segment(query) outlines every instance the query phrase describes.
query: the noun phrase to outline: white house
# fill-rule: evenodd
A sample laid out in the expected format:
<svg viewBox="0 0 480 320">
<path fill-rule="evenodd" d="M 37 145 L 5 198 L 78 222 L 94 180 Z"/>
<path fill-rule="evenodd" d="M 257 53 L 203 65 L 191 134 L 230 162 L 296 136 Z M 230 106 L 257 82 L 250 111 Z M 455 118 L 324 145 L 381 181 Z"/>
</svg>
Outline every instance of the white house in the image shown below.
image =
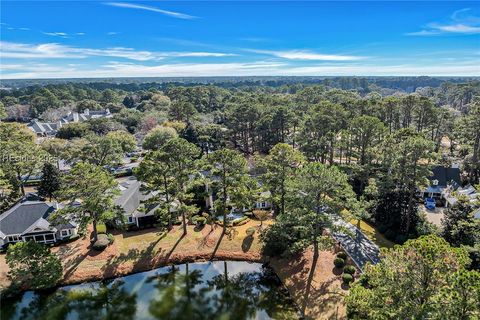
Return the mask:
<svg viewBox="0 0 480 320">
<path fill-rule="evenodd" d="M 78 230 L 78 225 L 73 221 L 54 224 L 48 219 L 59 207 L 57 203 L 49 203 L 41 201 L 31 201 L 25 200 L 19 202 L 11 208 L 0 215 L 0 246 L 21 241 L 28 241 L 32 240 L 41 243 L 54 243 L 60 240 L 77 234 Z"/>
<path fill-rule="evenodd" d="M 263 210 L 267 210 L 271 209 L 272 205 L 270 201 L 267 200 L 270 199 L 271 195 L 272 194 L 268 191 L 263 191 L 265 192 L 260 192 L 256 201 L 253 205 L 253 209 Z M 205 187 L 207 196 L 205 198 L 205 206 L 208 210 L 209 209 L 213 207 L 213 204 L 217 197 L 216 193 L 211 190 L 207 184 Z M 245 207 L 241 210 L 244 211 L 248 211 L 252 209 L 251 207 L 249 208 Z M 232 210 L 235 211 L 235 209 Z"/>
</svg>

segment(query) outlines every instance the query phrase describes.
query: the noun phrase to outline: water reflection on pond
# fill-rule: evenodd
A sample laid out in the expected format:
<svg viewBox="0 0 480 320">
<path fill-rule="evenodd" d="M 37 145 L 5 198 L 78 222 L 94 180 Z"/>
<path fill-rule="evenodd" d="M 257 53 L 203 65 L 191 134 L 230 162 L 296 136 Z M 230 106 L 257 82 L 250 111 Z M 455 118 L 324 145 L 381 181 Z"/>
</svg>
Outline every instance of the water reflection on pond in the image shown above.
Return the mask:
<svg viewBox="0 0 480 320">
<path fill-rule="evenodd" d="M 15 300 L 2 301 L 1 310 L 2 319 L 113 319 L 249 319 L 296 319 L 297 315 L 292 302 L 271 269 L 262 267 L 259 263 L 217 261 L 208 263 L 193 263 L 161 268 L 146 272 L 130 275 L 107 282 L 96 282 L 64 287 L 48 293 L 27 292 Z"/>
</svg>

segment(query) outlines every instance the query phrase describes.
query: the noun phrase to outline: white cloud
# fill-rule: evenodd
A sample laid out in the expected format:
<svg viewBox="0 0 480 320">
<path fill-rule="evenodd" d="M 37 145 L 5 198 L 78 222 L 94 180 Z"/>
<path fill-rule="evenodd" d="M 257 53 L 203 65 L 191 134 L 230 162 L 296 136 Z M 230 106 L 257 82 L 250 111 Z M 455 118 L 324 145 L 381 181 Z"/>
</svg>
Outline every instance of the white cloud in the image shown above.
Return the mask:
<svg viewBox="0 0 480 320">
<path fill-rule="evenodd" d="M 63 32 L 43 32 L 43 34 L 51 36 L 64 38 L 68 38 L 68 34 Z"/>
<path fill-rule="evenodd" d="M 86 34 L 87 33 L 81 32 L 72 33 L 58 32 L 41 32 L 45 35 L 56 37 L 65 38 L 69 38 L 73 36 L 82 36 Z"/>
<path fill-rule="evenodd" d="M 105 5 L 124 8 L 137 9 L 149 11 L 159 13 L 176 18 L 183 19 L 193 19 L 197 17 L 177 12 L 164 10 L 159 8 L 148 6 L 136 4 L 121 2 L 106 2 Z"/>
<path fill-rule="evenodd" d="M 301 50 L 277 51 L 265 50 L 255 50 L 247 49 L 246 51 L 263 54 L 271 55 L 273 56 L 291 60 L 305 60 L 328 61 L 346 61 L 361 60 L 366 58 L 359 56 L 343 55 L 322 54 L 309 51 Z"/>
<path fill-rule="evenodd" d="M 407 33 L 404 35 L 415 36 L 428 36 L 432 35 L 453 34 L 476 34 L 480 33 L 480 18 L 472 15 L 466 15 L 465 13 L 472 10 L 469 8 L 465 8 L 453 12 L 451 16 L 449 21 L 445 23 L 429 23 L 426 28 L 420 31 Z"/>
<path fill-rule="evenodd" d="M 412 36 L 425 36 L 436 35 L 441 34 L 441 32 L 433 30 L 421 30 L 421 31 L 405 33 L 405 35 Z"/>
<path fill-rule="evenodd" d="M 459 24 L 455 24 L 453 25 L 431 25 L 432 27 L 433 28 L 441 31 L 455 33 L 480 33 L 480 27 L 468 26 L 469 25 Z"/>
<path fill-rule="evenodd" d="M 107 35 L 114 36 L 112 35 L 117 35 L 120 33 L 116 32 L 108 32 Z"/>
<path fill-rule="evenodd" d="M 316 65 L 300 67 L 278 62 L 260 61 L 248 63 L 178 63 L 154 65 L 149 65 L 130 63 L 111 62 L 103 66 L 86 69 L 69 66 L 29 65 L 25 66 L 16 64 L 10 65 L 2 69 L 2 78 L 9 79 L 38 78 L 85 78 L 90 77 L 94 78 L 113 77 L 177 77 L 200 76 L 263 76 L 267 75 L 278 76 L 402 76 L 480 76 L 480 71 L 478 67 L 480 60 L 466 62 L 462 64 L 455 63 L 449 64 L 423 65 L 419 66 L 411 64 L 385 65 L 334 64 Z"/>
<path fill-rule="evenodd" d="M 462 13 L 467 12 L 471 10 L 471 8 L 465 8 L 457 10 L 452 13 L 451 18 L 453 20 L 458 20 Z"/>
<path fill-rule="evenodd" d="M 85 58 L 93 56 L 113 57 L 122 58 L 139 61 L 160 60 L 170 57 L 221 57 L 232 56 L 236 54 L 217 52 L 161 52 L 141 51 L 131 48 L 117 47 L 101 49 L 85 48 L 81 48 L 63 45 L 56 43 L 34 44 L 27 44 L 7 42 L 0 41 L 1 48 L 0 53 L 0 58 L 33 59 L 71 58 Z"/>
<path fill-rule="evenodd" d="M 169 52 L 164 54 L 166 55 L 164 56 L 175 57 L 220 57 L 233 56 L 237 56 L 237 54 L 227 53 L 207 52 Z"/>
<path fill-rule="evenodd" d="M 5 58 L 28 59 L 33 59 L 38 58 L 42 59 L 55 58 L 85 58 L 86 56 L 77 52 L 72 52 L 72 48 L 54 43 L 48 43 L 35 45 L 0 41 L 0 56 L 3 60 Z"/>
</svg>

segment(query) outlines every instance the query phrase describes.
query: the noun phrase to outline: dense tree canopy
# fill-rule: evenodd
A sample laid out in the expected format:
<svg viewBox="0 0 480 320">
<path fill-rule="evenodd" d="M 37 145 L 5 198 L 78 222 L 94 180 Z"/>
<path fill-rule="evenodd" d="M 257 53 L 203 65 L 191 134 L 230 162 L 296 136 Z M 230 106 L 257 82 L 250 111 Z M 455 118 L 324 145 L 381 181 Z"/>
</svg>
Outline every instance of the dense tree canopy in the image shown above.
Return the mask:
<svg viewBox="0 0 480 320">
<path fill-rule="evenodd" d="M 119 218 L 117 209 L 115 208 L 113 199 L 117 192 L 117 183 L 109 173 L 100 167 L 86 162 L 79 162 L 73 167 L 69 173 L 63 176 L 61 181 L 62 187 L 58 195 L 60 199 L 71 202 L 80 201 L 80 205 L 66 207 L 65 209 L 58 211 L 54 220 L 73 219 L 79 222 L 81 227 L 85 229 L 88 223 L 92 223 L 93 227 L 93 240 L 97 241 L 97 223 Z"/>
<path fill-rule="evenodd" d="M 465 249 L 453 248 L 444 240 L 432 235 L 409 241 L 403 245 L 385 252 L 381 262 L 375 266 L 369 266 L 359 282 L 354 285 L 347 298 L 347 310 L 349 318 L 356 319 L 474 319 L 479 316 L 480 273 L 476 271 L 466 271 L 465 267 L 470 263 Z"/>
<path fill-rule="evenodd" d="M 49 248 L 42 244 L 31 241 L 27 242 L 19 242 L 9 247 L 6 256 L 6 261 L 9 267 L 8 275 L 15 287 L 23 289 L 43 289 L 52 287 L 56 285 L 63 275 L 63 269 L 60 261 L 56 255 L 50 252 Z"/>
</svg>

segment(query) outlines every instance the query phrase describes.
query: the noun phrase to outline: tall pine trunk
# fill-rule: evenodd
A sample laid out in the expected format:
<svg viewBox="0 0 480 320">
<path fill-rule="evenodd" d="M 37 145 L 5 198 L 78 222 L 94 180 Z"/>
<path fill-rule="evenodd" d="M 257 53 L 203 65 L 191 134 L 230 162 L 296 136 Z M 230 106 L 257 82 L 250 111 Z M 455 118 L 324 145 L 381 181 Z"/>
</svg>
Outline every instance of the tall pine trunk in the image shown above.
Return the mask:
<svg viewBox="0 0 480 320">
<path fill-rule="evenodd" d="M 96 242 L 98 239 L 97 222 L 97 220 L 95 216 L 92 222 L 93 228 L 93 242 Z"/>
</svg>

